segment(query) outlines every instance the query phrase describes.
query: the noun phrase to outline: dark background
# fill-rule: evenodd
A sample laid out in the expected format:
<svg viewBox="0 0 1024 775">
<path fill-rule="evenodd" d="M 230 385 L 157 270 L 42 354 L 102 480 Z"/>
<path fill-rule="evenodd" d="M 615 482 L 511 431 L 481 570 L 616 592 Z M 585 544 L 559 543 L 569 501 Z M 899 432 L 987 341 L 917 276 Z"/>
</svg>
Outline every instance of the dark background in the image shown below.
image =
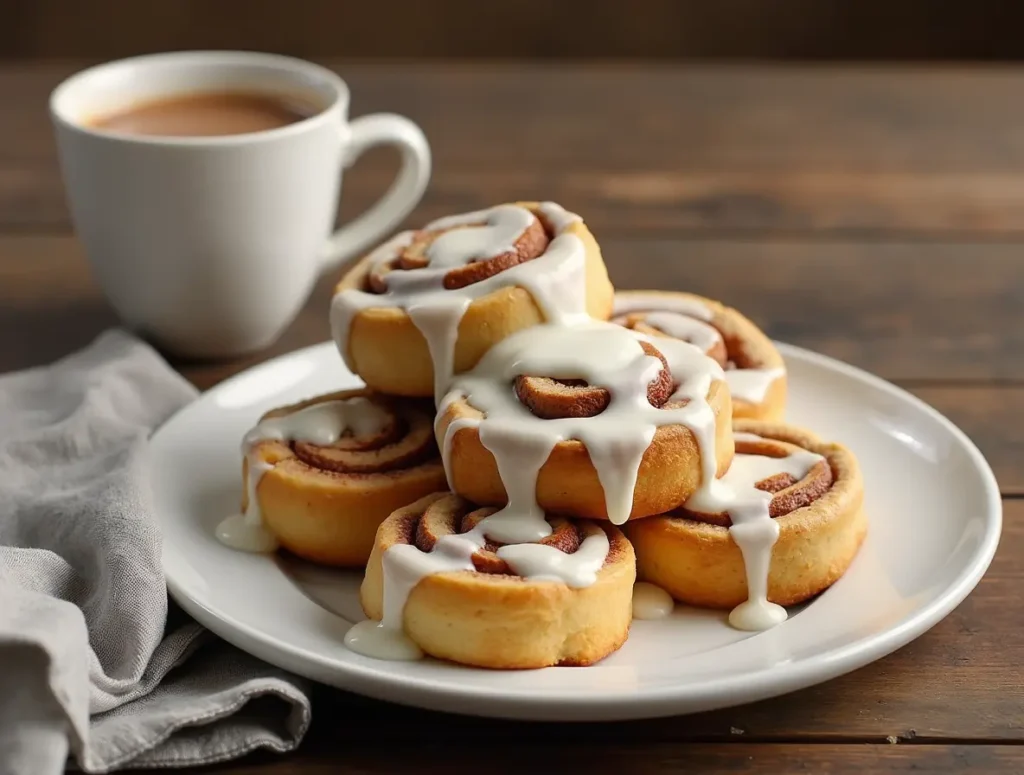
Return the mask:
<svg viewBox="0 0 1024 775">
<path fill-rule="evenodd" d="M 1007 0 L 703 0 L 304 0 L 0 0 L 0 60 L 71 58 L 103 59 L 164 50 L 198 48 L 238 48 L 263 50 L 313 58 L 571 58 L 885 60 L 1015 60 L 1024 58 L 1024 3 Z"/>
</svg>

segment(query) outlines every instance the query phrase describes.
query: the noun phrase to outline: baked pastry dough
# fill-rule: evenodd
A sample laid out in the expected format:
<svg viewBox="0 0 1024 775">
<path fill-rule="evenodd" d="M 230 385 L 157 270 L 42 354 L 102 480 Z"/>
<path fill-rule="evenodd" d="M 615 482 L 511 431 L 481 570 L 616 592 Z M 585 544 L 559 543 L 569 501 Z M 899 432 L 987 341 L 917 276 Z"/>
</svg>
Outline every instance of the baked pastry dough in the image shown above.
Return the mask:
<svg viewBox="0 0 1024 775">
<path fill-rule="evenodd" d="M 563 581 L 529 576 L 544 573 L 526 557 L 508 552 L 525 546 L 505 547 L 491 540 L 470 555 L 470 569 L 423 573 L 403 600 L 385 592 L 385 586 L 394 582 L 387 574 L 388 554 L 398 547 L 416 547 L 416 559 L 423 561 L 446 550 L 438 544 L 454 536 L 464 536 L 495 510 L 479 508 L 454 495 L 445 493 L 430 495 L 396 512 L 380 526 L 359 596 L 369 619 L 381 620 L 385 602 L 401 605 L 400 621 L 406 635 L 427 654 L 467 665 L 504 669 L 591 665 L 618 649 L 627 637 L 631 621 L 631 602 L 635 571 L 634 551 L 619 530 L 610 525 L 549 516 L 551 535 L 529 548 L 534 559 L 557 553 L 560 567 L 577 563 L 587 585 L 575 587 Z M 414 564 L 407 562 L 400 573 L 409 574 Z"/>
<path fill-rule="evenodd" d="M 730 395 L 719 368 L 709 359 L 677 342 L 654 340 L 611 324 L 594 322 L 578 329 L 548 327 L 518 333 L 491 351 L 476 369 L 459 379 L 441 407 L 436 425 L 452 490 L 475 503 L 504 506 L 511 498 L 520 509 L 534 497 L 540 509 L 584 518 L 608 519 L 618 525 L 626 519 L 657 515 L 682 504 L 707 476 L 724 474 L 733 456 Z M 550 362 L 556 366 L 546 374 L 541 368 Z"/>
<path fill-rule="evenodd" d="M 384 396 L 361 389 L 332 393 L 268 412 L 250 437 L 243 463 L 243 477 L 248 484 L 243 497 L 243 511 L 254 514 L 279 545 L 294 554 L 319 563 L 342 566 L 363 566 L 369 556 L 377 528 L 384 519 L 396 509 L 427 494 L 446 488 L 445 476 L 432 431 L 432 408 L 428 402 Z M 328 430 L 328 439 L 314 439 L 312 435 Z M 255 495 L 256 509 L 250 508 L 250 496 Z"/>
<path fill-rule="evenodd" d="M 417 231 L 403 232 L 361 260 L 337 284 L 330 315 L 334 339 L 348 367 L 373 388 L 388 393 L 411 396 L 433 396 L 443 391 L 450 377 L 473 367 L 492 346 L 515 331 L 558 319 L 562 314 L 580 313 L 607 320 L 611 310 L 613 292 L 597 242 L 582 220 L 553 203 L 519 202 L 438 220 Z"/>
<path fill-rule="evenodd" d="M 782 357 L 773 343 L 758 327 L 740 312 L 717 301 L 688 293 L 652 291 L 618 291 L 615 297 L 614 322 L 656 336 L 666 336 L 684 340 L 700 348 L 723 366 L 732 397 L 732 411 L 735 418 L 770 420 L 780 420 L 784 417 L 787 389 L 785 365 Z"/>
<path fill-rule="evenodd" d="M 804 602 L 832 585 L 849 568 L 866 534 L 867 523 L 863 509 L 863 482 L 855 456 L 841 444 L 825 442 L 810 432 L 782 424 L 740 420 L 735 423 L 736 455 L 733 466 L 741 468 L 749 464 L 749 477 L 758 490 L 770 494 L 768 517 L 778 526 L 778 538 L 770 549 L 770 564 L 767 577 L 767 599 L 783 607 Z M 688 506 L 662 516 L 628 524 L 626 531 L 637 553 L 639 576 L 667 590 L 676 599 L 696 606 L 730 609 L 745 603 L 749 592 L 746 560 L 729 529 L 733 523 L 728 514 L 703 513 Z"/>
</svg>

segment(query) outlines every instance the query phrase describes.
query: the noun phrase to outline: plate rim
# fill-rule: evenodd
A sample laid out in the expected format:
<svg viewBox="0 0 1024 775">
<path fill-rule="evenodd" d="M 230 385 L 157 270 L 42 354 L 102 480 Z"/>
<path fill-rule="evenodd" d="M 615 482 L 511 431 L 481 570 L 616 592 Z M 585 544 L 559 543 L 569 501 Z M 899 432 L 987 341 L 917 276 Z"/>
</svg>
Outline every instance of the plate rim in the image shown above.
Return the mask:
<svg viewBox="0 0 1024 775">
<path fill-rule="evenodd" d="M 267 662 L 313 680 L 370 697 L 422 708 L 497 718 L 555 721 L 600 721 L 652 718 L 729 707 L 781 695 L 845 675 L 889 654 L 924 634 L 959 606 L 973 590 L 989 568 L 1001 538 L 1003 515 L 1001 494 L 993 470 L 977 446 L 955 423 L 923 400 L 895 384 L 858 367 L 803 347 L 775 342 L 784 358 L 804 361 L 910 403 L 949 432 L 970 457 L 983 487 L 985 532 L 977 548 L 956 577 L 929 602 L 913 610 L 906 618 L 884 629 L 792 663 L 747 671 L 729 677 L 646 688 L 637 693 L 602 690 L 568 694 L 543 693 L 529 687 L 501 689 L 469 683 L 457 686 L 429 677 L 409 677 L 350 662 L 326 662 L 322 656 L 293 646 L 279 638 L 235 620 L 187 594 L 171 572 L 163 555 L 161 561 L 169 594 L 194 619 L 222 639 Z M 254 369 L 265 368 L 333 346 L 330 340 L 287 352 L 256 364 L 204 391 L 196 400 L 247 378 Z M 460 708 L 459 702 L 473 703 L 498 696 L 501 700 L 485 711 Z M 191 402 L 174 413 L 152 434 L 151 441 L 195 404 Z"/>
</svg>

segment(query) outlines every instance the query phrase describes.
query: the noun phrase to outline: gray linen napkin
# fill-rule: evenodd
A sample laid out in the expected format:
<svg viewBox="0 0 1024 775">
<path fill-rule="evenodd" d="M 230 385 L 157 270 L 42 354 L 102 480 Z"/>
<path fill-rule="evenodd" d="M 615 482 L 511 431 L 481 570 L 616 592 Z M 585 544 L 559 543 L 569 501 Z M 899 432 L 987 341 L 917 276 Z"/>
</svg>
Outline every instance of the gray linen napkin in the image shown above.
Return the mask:
<svg viewBox="0 0 1024 775">
<path fill-rule="evenodd" d="M 149 346 L 121 331 L 110 331 L 82 351 L 46 367 L 0 377 L 0 774 L 41 775 L 63 772 L 69 752 L 86 772 L 104 772 L 127 766 L 187 766 L 226 760 L 261 747 L 283 752 L 298 746 L 311 718 L 306 683 L 222 643 L 168 604 L 161 564 L 161 540 L 150 497 L 147 451 L 150 433 L 196 394 Z"/>
</svg>

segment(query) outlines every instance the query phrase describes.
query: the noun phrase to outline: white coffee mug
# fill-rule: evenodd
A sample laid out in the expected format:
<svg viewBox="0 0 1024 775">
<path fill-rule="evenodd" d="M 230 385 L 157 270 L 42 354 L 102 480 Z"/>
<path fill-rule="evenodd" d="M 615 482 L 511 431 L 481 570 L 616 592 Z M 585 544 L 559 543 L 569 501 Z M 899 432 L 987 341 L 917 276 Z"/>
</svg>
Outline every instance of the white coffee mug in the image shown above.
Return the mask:
<svg viewBox="0 0 1024 775">
<path fill-rule="evenodd" d="M 197 357 L 222 357 L 254 351 L 271 344 L 298 313 L 321 273 L 371 246 L 396 227 L 420 200 L 430 176 L 430 150 L 422 131 L 406 118 L 390 114 L 368 115 L 348 122 L 349 91 L 344 81 L 325 67 L 292 58 L 251 52 L 181 52 L 138 57 L 96 66 L 70 77 L 52 92 L 50 105 L 72 219 L 98 282 L 125 323 L 176 354 Z M 240 91 L 301 97 L 322 108 L 316 115 L 286 126 L 255 133 L 204 137 L 147 136 L 111 132 L 89 126 L 89 121 L 147 101 L 181 94 Z M 394 144 L 402 153 L 401 171 L 387 193 L 365 213 L 332 234 L 343 170 L 369 146 Z"/>
</svg>

